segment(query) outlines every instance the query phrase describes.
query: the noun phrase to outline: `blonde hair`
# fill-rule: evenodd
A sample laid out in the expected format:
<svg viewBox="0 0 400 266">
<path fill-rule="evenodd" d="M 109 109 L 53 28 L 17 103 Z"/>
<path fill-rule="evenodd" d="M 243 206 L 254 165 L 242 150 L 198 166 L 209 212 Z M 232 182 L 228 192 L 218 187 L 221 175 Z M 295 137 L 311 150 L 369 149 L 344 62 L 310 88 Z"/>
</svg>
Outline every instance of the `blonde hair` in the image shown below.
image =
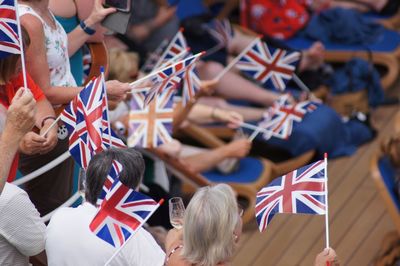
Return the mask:
<svg viewBox="0 0 400 266">
<path fill-rule="evenodd" d="M 139 57 L 137 53 L 132 52 L 128 52 L 117 49 L 111 49 L 109 52 L 110 61 L 109 70 L 109 78 L 110 80 L 114 79 L 118 80 L 122 82 L 131 82 L 136 78 L 133 76 L 138 74 L 138 69 Z"/>
<path fill-rule="evenodd" d="M 239 219 L 237 203 L 233 190 L 227 184 L 219 184 L 212 187 L 206 187 L 202 188 L 194 195 L 189 204 L 185 213 L 183 235 L 183 251 L 182 256 L 190 263 L 203 266 L 213 266 L 219 263 L 229 261 L 232 257 L 234 253 L 235 245 L 234 231 Z"/>
</svg>

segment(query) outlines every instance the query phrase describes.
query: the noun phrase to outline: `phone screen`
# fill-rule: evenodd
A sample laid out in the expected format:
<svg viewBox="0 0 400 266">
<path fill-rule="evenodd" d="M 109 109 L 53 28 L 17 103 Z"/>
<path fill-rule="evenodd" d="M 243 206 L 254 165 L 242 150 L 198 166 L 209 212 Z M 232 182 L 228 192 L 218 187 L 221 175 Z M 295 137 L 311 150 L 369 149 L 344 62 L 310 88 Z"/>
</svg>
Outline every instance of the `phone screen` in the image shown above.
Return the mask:
<svg viewBox="0 0 400 266">
<path fill-rule="evenodd" d="M 129 11 L 130 9 L 130 0 L 106 0 L 105 3 L 107 5 L 111 7 L 114 7 L 119 10 L 125 11 Z"/>
</svg>

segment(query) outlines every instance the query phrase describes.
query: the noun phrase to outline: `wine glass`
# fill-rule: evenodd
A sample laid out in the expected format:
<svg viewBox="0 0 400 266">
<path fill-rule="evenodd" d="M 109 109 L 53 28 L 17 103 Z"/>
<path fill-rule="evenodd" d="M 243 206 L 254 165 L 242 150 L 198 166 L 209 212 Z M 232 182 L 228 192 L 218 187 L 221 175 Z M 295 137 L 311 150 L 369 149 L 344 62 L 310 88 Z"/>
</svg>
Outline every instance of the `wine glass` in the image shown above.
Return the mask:
<svg viewBox="0 0 400 266">
<path fill-rule="evenodd" d="M 183 221 L 185 210 L 184 204 L 183 203 L 182 198 L 178 197 L 174 197 L 169 200 L 169 210 L 170 222 L 173 227 L 177 229 L 181 229 L 183 225 Z"/>
</svg>

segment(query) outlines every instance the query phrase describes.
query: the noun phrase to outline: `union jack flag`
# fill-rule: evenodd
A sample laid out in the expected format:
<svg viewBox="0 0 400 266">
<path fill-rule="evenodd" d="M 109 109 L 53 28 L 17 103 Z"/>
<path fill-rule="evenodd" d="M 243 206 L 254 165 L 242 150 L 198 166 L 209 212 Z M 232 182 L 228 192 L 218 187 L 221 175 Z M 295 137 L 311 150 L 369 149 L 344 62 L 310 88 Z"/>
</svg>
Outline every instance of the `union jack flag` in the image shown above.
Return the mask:
<svg viewBox="0 0 400 266">
<path fill-rule="evenodd" d="M 264 86 L 282 91 L 286 89 L 286 84 L 290 81 L 295 70 L 296 66 L 300 59 L 300 53 L 296 51 L 291 52 L 281 49 L 276 49 L 269 46 L 264 42 L 258 39 L 245 54 L 241 57 L 236 65 L 242 72 L 263 84 Z"/>
<path fill-rule="evenodd" d="M 0 0 L 0 58 L 4 58 L 12 54 L 20 54 L 20 45 L 18 33 L 18 27 L 16 13 L 15 0 Z"/>
<path fill-rule="evenodd" d="M 155 50 L 148 55 L 146 60 L 140 70 L 140 71 L 144 73 L 148 73 L 152 71 L 155 67 L 160 59 L 163 52 L 167 47 L 169 43 L 168 39 L 164 39 Z"/>
<path fill-rule="evenodd" d="M 70 103 L 61 114 L 61 118 L 66 126 L 69 133 L 69 149 L 71 154 L 81 167 L 86 169 L 92 156 L 97 153 L 110 148 L 110 144 L 115 147 L 125 147 L 125 145 L 109 127 L 108 114 L 108 109 L 105 90 L 105 85 L 102 77 L 98 77 L 90 82 Z"/>
<path fill-rule="evenodd" d="M 122 165 L 117 161 L 115 160 L 113 160 L 110 171 L 105 180 L 100 195 L 97 200 L 97 206 L 101 206 L 106 196 L 109 192 L 115 180 L 119 178 L 119 176 L 123 169 Z"/>
<path fill-rule="evenodd" d="M 191 64 L 185 71 L 183 78 L 183 85 L 182 89 L 183 103 L 184 106 L 193 99 L 196 94 L 201 88 L 201 81 L 196 72 L 195 68 L 195 64 Z"/>
<path fill-rule="evenodd" d="M 155 64 L 155 68 L 157 68 L 169 62 L 170 60 L 175 58 L 183 53 L 188 50 L 188 46 L 185 38 L 183 35 L 183 29 L 180 29 L 173 38 L 164 52 L 159 59 L 156 65 Z"/>
<path fill-rule="evenodd" d="M 89 226 L 90 230 L 100 238 L 116 248 L 121 247 L 128 239 L 131 236 L 138 231 L 141 227 L 160 205 L 149 197 L 133 190 L 121 183 L 118 178 L 114 182 L 110 191 L 107 195 L 95 217 L 93 219 Z"/>
<path fill-rule="evenodd" d="M 154 101 L 147 105 L 142 109 L 143 103 L 145 100 L 145 92 L 140 92 L 132 94 L 131 105 L 131 109 L 129 117 L 129 129 L 128 146 L 131 147 L 137 147 L 136 146 L 144 148 L 156 147 L 164 143 L 170 142 L 172 139 L 171 134 L 172 130 L 173 112 L 173 102 L 174 90 L 171 88 L 156 96 Z"/>
<path fill-rule="evenodd" d="M 261 232 L 265 230 L 276 213 L 292 213 L 315 214 L 322 215 L 326 213 L 325 193 L 326 195 L 325 186 L 325 162 L 321 160 L 298 169 L 274 180 L 267 186 L 261 189 L 257 194 L 255 210 L 257 223 Z"/>
<path fill-rule="evenodd" d="M 220 19 L 213 19 L 207 26 L 206 24 L 206 29 L 209 33 L 217 42 L 220 47 L 228 47 L 232 40 L 234 33 L 232 29 L 231 24 L 228 19 L 218 20 Z"/>
<path fill-rule="evenodd" d="M 152 79 L 153 88 L 148 91 L 145 98 L 144 106 L 147 106 L 154 98 L 158 94 L 165 90 L 174 89 L 179 85 L 184 74 L 186 69 L 197 61 L 203 53 L 201 53 L 191 56 L 185 59 L 165 68 L 157 72 Z"/>
<path fill-rule="evenodd" d="M 264 120 L 257 125 L 270 131 L 273 136 L 283 139 L 287 139 L 291 135 L 293 128 L 294 122 L 301 122 L 304 117 L 307 113 L 311 112 L 317 109 L 318 107 L 316 103 L 308 101 L 304 101 L 299 103 L 293 104 L 289 101 L 287 96 L 283 96 L 271 107 L 265 115 Z M 270 135 L 263 135 L 266 139 L 270 139 Z"/>
</svg>

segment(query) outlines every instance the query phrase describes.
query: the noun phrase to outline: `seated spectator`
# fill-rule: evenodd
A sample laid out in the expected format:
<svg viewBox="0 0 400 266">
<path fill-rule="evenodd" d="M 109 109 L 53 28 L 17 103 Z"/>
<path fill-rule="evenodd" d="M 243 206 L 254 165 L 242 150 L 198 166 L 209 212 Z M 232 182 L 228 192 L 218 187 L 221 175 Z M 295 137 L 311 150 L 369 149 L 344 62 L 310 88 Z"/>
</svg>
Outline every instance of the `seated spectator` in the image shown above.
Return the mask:
<svg viewBox="0 0 400 266">
<path fill-rule="evenodd" d="M 38 154 L 46 154 L 53 150 L 53 149 L 57 143 L 57 128 L 55 127 L 49 130 L 50 125 L 55 121 L 55 115 L 53 109 L 42 91 L 35 83 L 28 73 L 27 75 L 27 85 L 36 102 L 37 111 L 35 117 L 35 125 L 39 132 L 29 131 L 22 139 L 20 143 L 19 150 L 22 154 L 27 154 L 31 155 Z M 21 59 L 19 54 L 12 54 L 7 57 L 0 59 L 0 87 L 2 91 L 0 93 L 0 106 L 6 109 L 10 106 L 12 100 L 16 94 L 18 89 L 24 85 L 22 72 L 21 69 Z M 8 177 L 9 182 L 13 181 L 16 175 L 18 164 L 18 155 L 16 155 Z M 24 46 L 29 46 L 30 40 L 24 28 L 22 26 L 23 40 Z M 46 135 L 42 136 L 46 131 L 48 131 Z"/>
<path fill-rule="evenodd" d="M 242 233 L 242 222 L 241 217 L 243 210 L 237 204 L 233 190 L 227 184 L 220 184 L 213 187 L 205 187 L 200 189 L 192 198 L 186 210 L 182 230 L 172 229 L 168 234 L 166 242 L 166 248 L 167 254 L 166 261 L 166 265 L 195 265 L 203 266 L 230 265 L 235 253 L 235 249 Z M 333 250 L 329 249 L 319 254 L 316 259 L 315 266 L 326 266 L 328 262 L 334 262 L 336 255 Z"/>
<path fill-rule="evenodd" d="M 94 156 L 91 161 L 86 172 L 85 189 L 85 194 L 86 202 L 82 205 L 76 208 L 61 208 L 54 214 L 47 228 L 46 235 L 46 250 L 48 257 L 49 265 L 103 265 L 109 260 L 116 250 L 113 246 L 99 238 L 89 229 L 89 225 L 97 212 L 96 202 L 101 192 L 103 185 L 111 166 L 113 160 L 116 160 L 122 164 L 123 169 L 119 177 L 121 182 L 130 188 L 137 189 L 142 180 L 144 169 L 144 164 L 142 156 L 136 151 L 132 149 L 110 149 Z M 141 228 L 127 243 L 111 264 L 114 265 L 162 265 L 164 260 L 164 253 L 152 237 L 145 229 Z"/>
<path fill-rule="evenodd" d="M 1 131 L 2 131 L 0 142 L 0 159 L 1 163 L 0 172 L 0 252 L 0 265 L 29 265 L 28 258 L 43 252 L 45 244 L 45 226 L 41 219 L 39 214 L 29 199 L 28 195 L 21 189 L 13 184 L 7 183 L 5 178 L 8 174 L 14 157 L 18 149 L 19 144 L 22 139 L 32 128 L 35 122 L 35 100 L 29 90 L 19 88 L 8 109 L 5 125 L 2 125 Z"/>
</svg>

